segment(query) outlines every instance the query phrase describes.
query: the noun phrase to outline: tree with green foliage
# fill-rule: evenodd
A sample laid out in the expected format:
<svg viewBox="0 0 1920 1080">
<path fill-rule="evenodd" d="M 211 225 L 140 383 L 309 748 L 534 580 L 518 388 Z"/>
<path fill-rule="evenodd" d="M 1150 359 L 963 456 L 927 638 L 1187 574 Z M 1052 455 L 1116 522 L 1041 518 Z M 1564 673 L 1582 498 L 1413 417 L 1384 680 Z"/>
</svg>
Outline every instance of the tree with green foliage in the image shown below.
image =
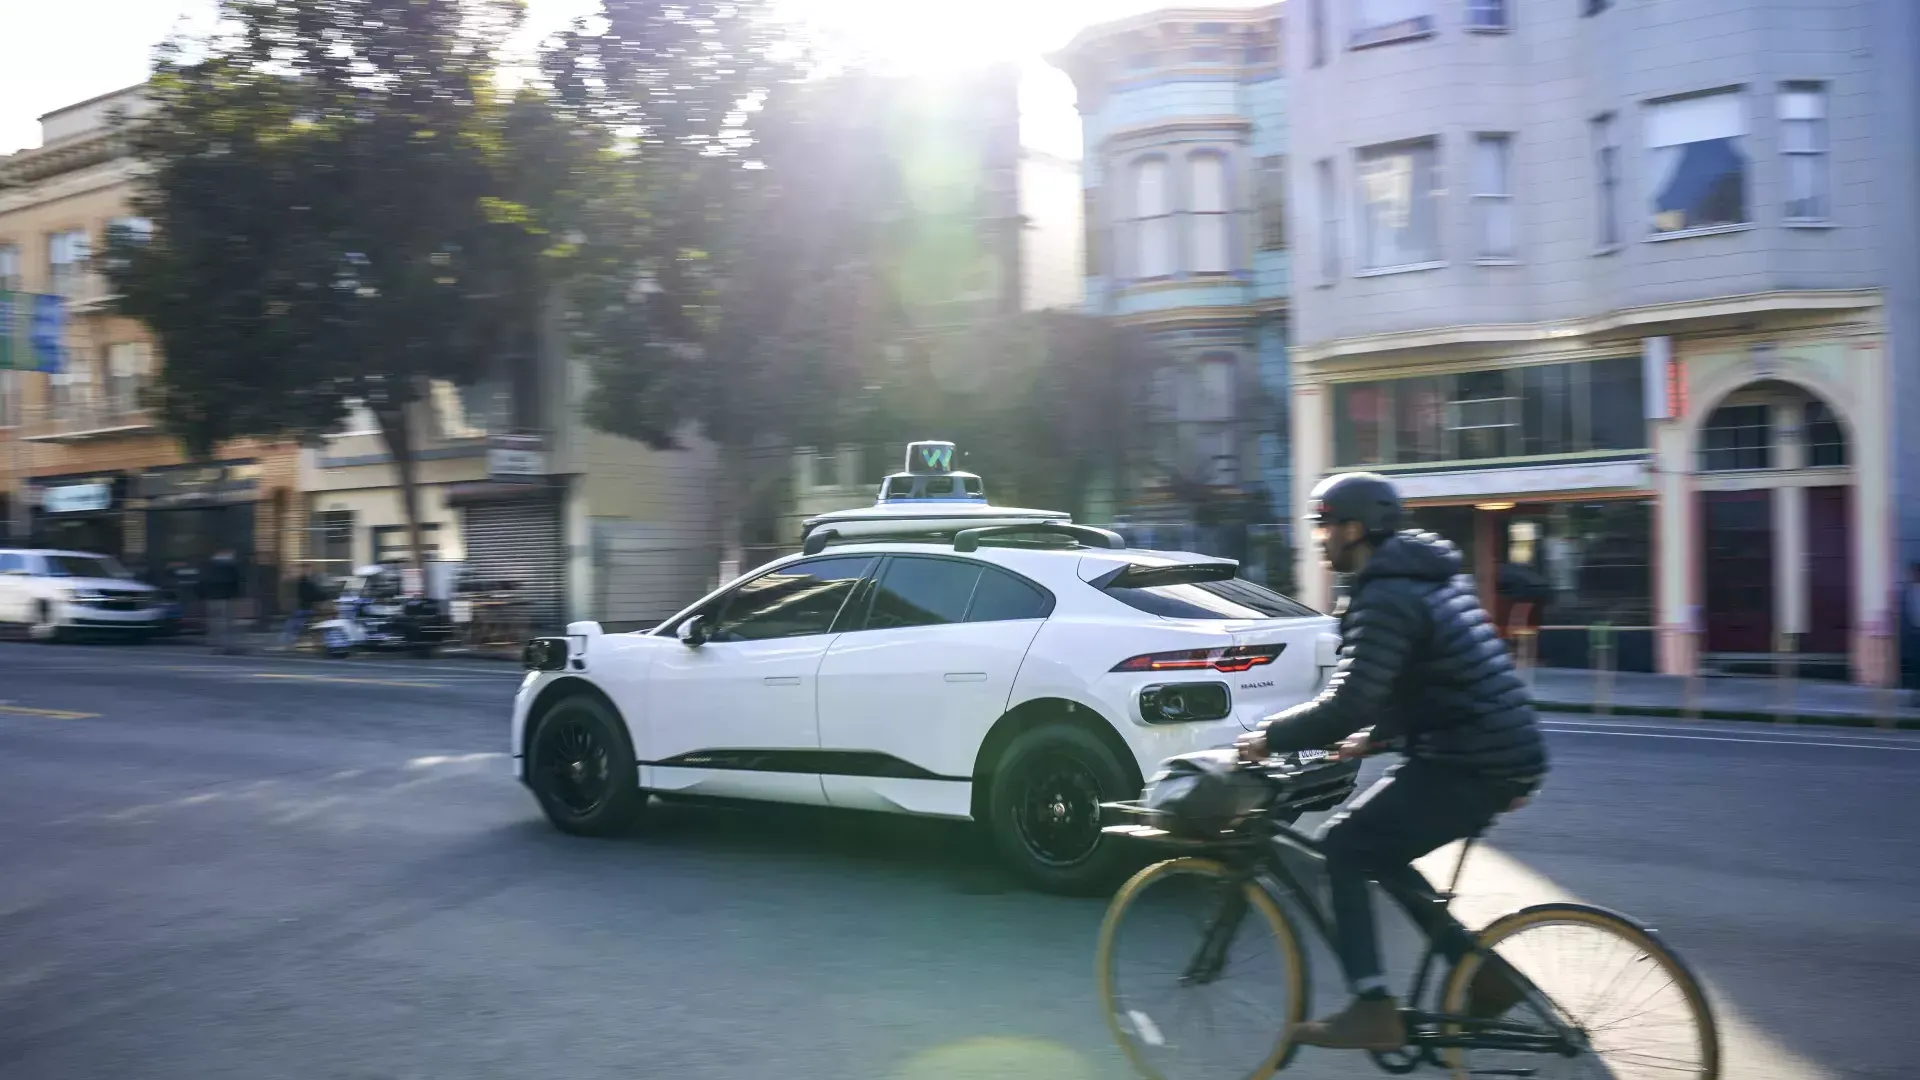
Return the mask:
<svg viewBox="0 0 1920 1080">
<path fill-rule="evenodd" d="M 165 354 L 153 401 L 165 426 L 199 456 L 238 436 L 310 439 L 335 428 L 356 404 L 374 416 L 397 469 L 414 561 L 420 553 L 414 455 L 421 438 L 410 409 L 433 379 L 467 385 L 534 351 L 540 312 L 576 247 L 564 241 L 607 185 L 603 134 L 536 89 L 509 95 L 497 86 L 498 47 L 519 23 L 514 0 L 222 0 L 227 29 L 210 41 L 175 44 L 162 52 L 149 86 L 153 109 L 128 132 L 145 172 L 136 206 L 155 226 L 150 240 L 115 237 L 107 261 L 122 312 L 151 326 Z"/>
</svg>

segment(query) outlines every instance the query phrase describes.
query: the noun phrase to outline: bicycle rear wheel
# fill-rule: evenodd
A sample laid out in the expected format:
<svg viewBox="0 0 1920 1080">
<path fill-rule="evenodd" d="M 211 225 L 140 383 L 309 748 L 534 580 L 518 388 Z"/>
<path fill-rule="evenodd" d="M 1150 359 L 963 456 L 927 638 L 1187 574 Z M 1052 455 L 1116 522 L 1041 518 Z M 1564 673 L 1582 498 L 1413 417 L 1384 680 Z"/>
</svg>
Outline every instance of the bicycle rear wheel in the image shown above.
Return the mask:
<svg viewBox="0 0 1920 1080">
<path fill-rule="evenodd" d="M 1116 893 L 1101 928 L 1096 966 L 1101 1002 L 1110 1031 L 1136 1069 L 1149 1080 L 1264 1080 L 1287 1060 L 1292 1032 L 1307 1009 L 1306 968 L 1295 929 L 1268 894 L 1218 861 L 1184 857 L 1153 865 L 1138 873 Z"/>
<path fill-rule="evenodd" d="M 1708 1002 L 1692 973 L 1653 933 L 1612 912 L 1583 905 L 1549 903 L 1502 917 L 1480 932 L 1480 943 L 1525 976 L 1559 1012 L 1558 1021 L 1585 1034 L 1589 1050 L 1573 1058 L 1510 1050 L 1449 1049 L 1447 1062 L 1457 1080 L 1473 1075 L 1504 1074 L 1554 1078 L 1717 1080 L 1720 1074 L 1718 1033 Z M 1471 954 L 1450 972 L 1441 992 L 1442 1013 L 1483 1017 L 1518 996 L 1487 978 L 1475 987 L 1475 977 L 1484 965 L 1483 954 Z M 1501 1014 L 1502 1028 L 1542 1031 L 1553 1026 L 1526 1001 L 1518 1001 Z"/>
</svg>

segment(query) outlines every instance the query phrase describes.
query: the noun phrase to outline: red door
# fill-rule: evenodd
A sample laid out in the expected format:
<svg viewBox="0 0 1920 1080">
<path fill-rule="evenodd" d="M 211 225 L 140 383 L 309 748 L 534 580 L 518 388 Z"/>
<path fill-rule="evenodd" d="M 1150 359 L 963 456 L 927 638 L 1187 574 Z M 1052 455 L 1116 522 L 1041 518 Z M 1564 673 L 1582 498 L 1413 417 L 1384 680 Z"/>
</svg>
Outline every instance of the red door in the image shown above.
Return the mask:
<svg viewBox="0 0 1920 1080">
<path fill-rule="evenodd" d="M 1803 652 L 1836 655 L 1849 654 L 1853 611 L 1851 566 L 1850 489 L 1842 486 L 1807 489 L 1807 535 L 1809 607 L 1808 632 L 1802 646 Z"/>
<path fill-rule="evenodd" d="M 1701 493 L 1704 552 L 1706 651 L 1716 653 L 1763 653 L 1773 651 L 1774 563 L 1772 491 L 1713 491 Z"/>
</svg>

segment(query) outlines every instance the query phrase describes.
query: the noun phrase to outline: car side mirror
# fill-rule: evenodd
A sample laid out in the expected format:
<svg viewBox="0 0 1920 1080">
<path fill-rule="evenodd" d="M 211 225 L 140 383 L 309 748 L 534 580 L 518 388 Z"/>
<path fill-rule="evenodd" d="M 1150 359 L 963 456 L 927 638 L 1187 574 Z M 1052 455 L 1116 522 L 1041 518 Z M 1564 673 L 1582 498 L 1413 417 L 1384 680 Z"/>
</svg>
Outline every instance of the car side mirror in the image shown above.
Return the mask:
<svg viewBox="0 0 1920 1080">
<path fill-rule="evenodd" d="M 684 621 L 678 629 L 679 640 L 689 648 L 696 648 L 706 643 L 710 635 L 710 627 L 705 615 L 695 615 Z"/>
</svg>

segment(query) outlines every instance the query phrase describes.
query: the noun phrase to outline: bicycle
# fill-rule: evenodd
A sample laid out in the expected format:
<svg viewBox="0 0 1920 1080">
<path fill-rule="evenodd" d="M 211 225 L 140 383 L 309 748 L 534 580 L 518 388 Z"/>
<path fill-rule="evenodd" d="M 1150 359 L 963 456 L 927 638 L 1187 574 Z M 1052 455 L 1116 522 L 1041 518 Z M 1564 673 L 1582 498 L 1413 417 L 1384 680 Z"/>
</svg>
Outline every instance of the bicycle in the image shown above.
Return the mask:
<svg viewBox="0 0 1920 1080">
<path fill-rule="evenodd" d="M 1384 1072 L 1403 1075 L 1425 1066 L 1450 1070 L 1453 1076 L 1537 1077 L 1550 1065 L 1602 1064 L 1598 1076 L 1630 1076 L 1634 1067 L 1665 1077 L 1718 1080 L 1719 1034 L 1698 980 L 1652 930 L 1608 909 L 1570 903 L 1538 904 L 1501 917 L 1475 934 L 1449 911 L 1477 835 L 1465 841 L 1447 891 L 1381 886 L 1425 938 L 1424 953 L 1401 1005 L 1408 1043 L 1397 1051 L 1369 1054 Z M 1182 1072 L 1177 1076 L 1264 1079 L 1290 1063 L 1297 1049 L 1291 1034 L 1308 1013 L 1311 978 L 1296 916 L 1325 942 L 1331 942 L 1331 914 L 1282 856 L 1289 852 L 1322 859 L 1314 841 L 1292 827 L 1302 814 L 1344 803 L 1354 790 L 1360 763 L 1318 750 L 1250 766 L 1268 782 L 1272 799 L 1224 827 L 1198 836 L 1134 801 L 1104 805 L 1134 823 L 1107 826 L 1103 832 L 1187 850 L 1139 871 L 1116 892 L 1101 927 L 1096 967 L 1108 1027 L 1135 1068 L 1150 1080 L 1176 1080 L 1156 1059 L 1188 1048 L 1196 1055 L 1226 1048 L 1228 1040 L 1205 1036 L 1186 1043 L 1169 1037 L 1166 1025 L 1200 1008 L 1189 993 L 1224 987 L 1246 967 L 1232 959 L 1238 945 L 1273 946 L 1285 997 L 1239 998 L 1241 1012 L 1227 1036 L 1254 1031 L 1260 1043 L 1225 1069 Z M 1119 982 L 1120 935 L 1136 917 L 1154 915 L 1179 884 L 1196 886 L 1203 907 L 1185 912 L 1199 938 L 1163 961 L 1178 999 L 1171 1011 Z M 1619 1049 L 1619 1025 L 1646 1014 L 1655 997 L 1671 988 L 1688 1015 L 1657 1032 L 1695 1049 L 1687 1063 Z M 1522 947 L 1567 930 L 1629 951 L 1623 964 L 1611 956 L 1545 965 L 1526 961 Z M 1602 993 L 1619 988 L 1632 1003 L 1620 1015 L 1541 982 L 1589 969 L 1608 977 Z M 1270 932 L 1242 936 L 1250 914 Z M 1449 965 L 1442 942 L 1450 940 L 1459 959 Z M 1666 979 L 1648 995 L 1645 987 L 1658 974 Z M 1519 1064 L 1499 1064 L 1501 1054 L 1512 1054 Z M 1531 1020 L 1513 1018 L 1523 1005 Z"/>
</svg>

